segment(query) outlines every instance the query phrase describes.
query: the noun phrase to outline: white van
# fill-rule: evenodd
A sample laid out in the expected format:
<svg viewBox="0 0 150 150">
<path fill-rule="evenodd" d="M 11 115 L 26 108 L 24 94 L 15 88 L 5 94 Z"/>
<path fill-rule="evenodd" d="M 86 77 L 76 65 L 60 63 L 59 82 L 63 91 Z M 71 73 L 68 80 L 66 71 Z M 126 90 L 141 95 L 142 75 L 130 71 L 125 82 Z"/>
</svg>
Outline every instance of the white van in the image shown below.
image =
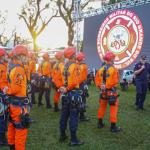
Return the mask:
<svg viewBox="0 0 150 150">
<path fill-rule="evenodd" d="M 134 71 L 132 70 L 125 70 L 123 71 L 123 75 L 122 79 L 126 79 L 126 82 L 132 82 L 132 78 L 134 75 Z"/>
</svg>

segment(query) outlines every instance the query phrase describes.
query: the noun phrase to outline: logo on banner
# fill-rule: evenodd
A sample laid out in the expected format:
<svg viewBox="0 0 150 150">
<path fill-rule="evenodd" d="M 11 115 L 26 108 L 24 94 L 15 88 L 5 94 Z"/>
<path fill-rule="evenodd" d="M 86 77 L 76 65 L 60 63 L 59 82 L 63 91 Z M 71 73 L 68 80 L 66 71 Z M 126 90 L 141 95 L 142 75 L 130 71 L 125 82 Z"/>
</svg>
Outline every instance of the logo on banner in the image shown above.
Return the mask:
<svg viewBox="0 0 150 150">
<path fill-rule="evenodd" d="M 115 59 L 114 66 L 119 69 L 122 69 L 127 67 L 133 63 L 139 55 L 142 48 L 144 37 L 144 33 L 142 24 L 140 20 L 137 15 L 132 12 L 128 10 L 117 10 L 109 15 L 102 23 L 98 32 L 97 41 L 97 48 L 99 56 L 101 60 L 108 51 L 114 53 L 115 57 Z"/>
</svg>

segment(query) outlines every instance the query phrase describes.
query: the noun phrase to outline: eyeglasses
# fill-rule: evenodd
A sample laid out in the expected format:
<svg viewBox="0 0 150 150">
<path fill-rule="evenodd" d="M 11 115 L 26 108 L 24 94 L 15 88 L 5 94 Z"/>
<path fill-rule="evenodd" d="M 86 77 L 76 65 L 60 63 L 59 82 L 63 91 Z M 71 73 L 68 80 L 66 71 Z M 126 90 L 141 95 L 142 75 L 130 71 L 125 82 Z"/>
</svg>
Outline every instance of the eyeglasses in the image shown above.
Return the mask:
<svg viewBox="0 0 150 150">
<path fill-rule="evenodd" d="M 142 60 L 147 60 L 144 58 L 142 58 Z"/>
</svg>

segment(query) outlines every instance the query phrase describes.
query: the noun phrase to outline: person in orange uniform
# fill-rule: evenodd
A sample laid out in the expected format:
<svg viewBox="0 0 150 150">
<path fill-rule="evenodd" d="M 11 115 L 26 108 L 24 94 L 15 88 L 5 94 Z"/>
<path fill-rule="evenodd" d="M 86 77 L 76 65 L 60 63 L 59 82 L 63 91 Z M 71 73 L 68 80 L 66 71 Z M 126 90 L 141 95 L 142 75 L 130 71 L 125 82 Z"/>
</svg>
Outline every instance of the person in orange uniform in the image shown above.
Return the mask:
<svg viewBox="0 0 150 150">
<path fill-rule="evenodd" d="M 107 105 L 107 103 L 109 103 L 110 109 L 110 118 L 111 126 L 110 131 L 112 132 L 116 132 L 121 131 L 121 129 L 120 127 L 116 127 L 117 117 L 118 105 L 119 101 L 118 96 L 119 96 L 116 89 L 116 84 L 118 83 L 119 79 L 119 73 L 117 69 L 113 66 L 114 62 L 115 55 L 113 53 L 109 52 L 105 54 L 104 59 L 105 61 L 106 59 L 106 65 L 103 66 L 97 73 L 95 79 L 96 86 L 100 88 L 100 98 L 99 103 L 100 101 L 100 106 L 98 112 L 98 117 L 99 121 L 98 124 L 98 128 L 100 128 L 104 127 L 105 124 L 102 121 L 102 120 L 104 117 Z"/>
<path fill-rule="evenodd" d="M 8 88 L 7 76 L 6 78 L 7 67 L 6 62 L 8 61 L 8 57 L 6 53 L 6 50 L 2 48 L 0 48 L 0 98 L 2 101 L 2 103 L 5 103 L 4 99 L 6 95 L 4 95 L 2 91 L 3 91 L 4 87 L 7 86 Z M 6 114 L 5 113 L 5 117 L 4 114 L 0 116 L 0 146 L 8 146 L 8 144 L 5 134 L 6 131 L 7 133 L 7 124 L 6 120 L 8 119 L 5 118 Z"/>
<path fill-rule="evenodd" d="M 10 65 L 13 65 L 13 55 L 12 50 L 8 55 L 9 61 L 8 67 L 9 69 Z"/>
<path fill-rule="evenodd" d="M 30 68 L 30 75 L 31 83 L 35 83 L 36 72 L 35 68 L 36 70 L 36 63 L 34 53 L 31 52 L 29 55 L 29 56 L 31 60 L 29 64 Z M 32 88 L 31 86 L 31 98 L 32 104 L 37 104 L 37 101 L 35 99 L 35 87 L 36 85 L 35 84 L 31 84 Z M 33 81 L 35 82 L 32 82 Z"/>
<path fill-rule="evenodd" d="M 61 69 L 61 68 L 64 64 L 64 57 L 62 52 L 57 52 L 55 56 L 55 58 L 59 61 L 53 66 L 52 75 L 52 82 L 54 82 L 54 78 L 56 75 L 59 69 Z M 55 105 L 54 112 L 60 111 L 62 110 L 58 108 L 58 104 L 60 96 L 60 92 L 58 88 L 57 88 L 55 84 L 54 88 L 55 86 L 55 90 L 54 101 Z"/>
<path fill-rule="evenodd" d="M 86 102 L 86 97 L 88 97 L 88 91 L 87 82 L 86 78 L 87 80 L 88 71 L 88 67 L 84 62 L 85 55 L 81 52 L 80 52 L 78 53 L 77 54 L 77 60 L 81 70 L 81 74 L 79 82 L 79 87 L 83 92 L 82 97 L 82 101 L 87 107 Z M 80 112 L 80 121 L 89 121 L 90 119 L 91 118 L 87 118 L 84 116 L 84 112 Z"/>
<path fill-rule="evenodd" d="M 7 134 L 8 142 L 10 146 L 10 150 L 25 150 L 25 143 L 27 135 L 28 122 L 28 118 L 26 117 L 28 112 L 27 110 L 27 106 L 29 102 L 29 101 L 26 96 L 26 89 L 27 79 L 25 74 L 24 65 L 27 54 L 28 56 L 28 52 L 27 48 L 21 45 L 18 45 L 13 48 L 14 65 L 9 68 L 8 73 L 8 77 L 9 87 L 5 86 L 4 90 L 3 88 L 3 93 L 6 94 L 8 94 L 10 97 L 9 101 L 10 115 L 8 130 Z M 24 123 L 23 118 L 24 116 L 26 119 L 26 121 Z"/>
<path fill-rule="evenodd" d="M 60 121 L 60 130 L 61 134 L 60 138 L 60 142 L 62 142 L 66 139 L 68 138 L 68 137 L 65 132 L 65 131 L 67 127 L 67 122 L 70 116 L 69 126 L 71 133 L 71 137 L 70 146 L 83 145 L 84 143 L 84 142 L 77 139 L 76 135 L 77 127 L 78 127 L 79 113 L 77 108 L 77 104 L 80 97 L 81 99 L 81 97 L 80 93 L 83 92 L 79 89 L 79 85 L 80 75 L 81 71 L 79 66 L 80 65 L 76 64 L 75 58 L 76 60 L 76 50 L 74 47 L 70 46 L 64 50 L 64 57 L 68 59 L 69 59 L 67 63 L 65 63 L 59 71 L 58 69 L 58 72 L 54 78 L 54 82 L 58 88 L 59 88 L 61 93 L 63 93 L 62 97 L 61 95 L 62 103 L 62 111 Z"/>
<path fill-rule="evenodd" d="M 29 59 L 29 53 L 26 59 L 26 62 L 24 66 L 26 75 L 27 77 L 27 97 L 28 97 L 31 105 L 27 107 L 30 109 L 31 106 L 32 108 L 32 104 L 31 103 L 32 103 L 31 96 L 31 89 L 30 76 L 30 72 Z M 29 122 L 32 123 L 36 122 L 35 121 L 30 119 L 29 117 Z"/>
<path fill-rule="evenodd" d="M 40 82 L 41 86 L 38 98 L 39 102 L 38 101 L 38 106 L 42 106 L 43 104 L 42 102 L 41 104 L 42 98 L 42 97 L 45 91 L 45 97 L 47 105 L 46 106 L 47 109 L 52 108 L 53 108 L 55 107 L 50 104 L 50 99 L 51 85 L 51 81 L 50 77 L 51 71 L 51 65 L 49 61 L 49 55 L 50 54 L 46 53 L 44 54 L 43 55 L 43 60 L 39 66 L 38 71 L 40 78 L 41 76 Z"/>
</svg>

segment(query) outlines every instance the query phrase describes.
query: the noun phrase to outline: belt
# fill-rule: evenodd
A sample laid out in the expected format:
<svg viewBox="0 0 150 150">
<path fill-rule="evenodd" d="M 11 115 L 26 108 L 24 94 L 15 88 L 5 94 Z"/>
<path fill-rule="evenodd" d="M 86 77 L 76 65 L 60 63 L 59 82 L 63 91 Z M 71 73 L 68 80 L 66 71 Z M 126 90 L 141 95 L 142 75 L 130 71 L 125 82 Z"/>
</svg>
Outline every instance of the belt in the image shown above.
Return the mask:
<svg viewBox="0 0 150 150">
<path fill-rule="evenodd" d="M 50 76 L 42 76 L 41 79 L 46 79 L 44 78 L 49 79 L 52 77 Z"/>
<path fill-rule="evenodd" d="M 107 91 L 116 91 L 117 89 L 117 87 L 112 87 L 111 89 L 107 89 Z"/>
<path fill-rule="evenodd" d="M 15 105 L 28 105 L 29 103 L 29 99 L 27 98 L 18 99 L 13 97 L 10 97 L 9 99 L 9 103 Z"/>
<path fill-rule="evenodd" d="M 80 95 L 84 94 L 83 93 L 83 91 L 79 89 L 80 90 L 74 89 L 70 91 L 73 95 L 74 94 L 78 93 Z"/>
</svg>

